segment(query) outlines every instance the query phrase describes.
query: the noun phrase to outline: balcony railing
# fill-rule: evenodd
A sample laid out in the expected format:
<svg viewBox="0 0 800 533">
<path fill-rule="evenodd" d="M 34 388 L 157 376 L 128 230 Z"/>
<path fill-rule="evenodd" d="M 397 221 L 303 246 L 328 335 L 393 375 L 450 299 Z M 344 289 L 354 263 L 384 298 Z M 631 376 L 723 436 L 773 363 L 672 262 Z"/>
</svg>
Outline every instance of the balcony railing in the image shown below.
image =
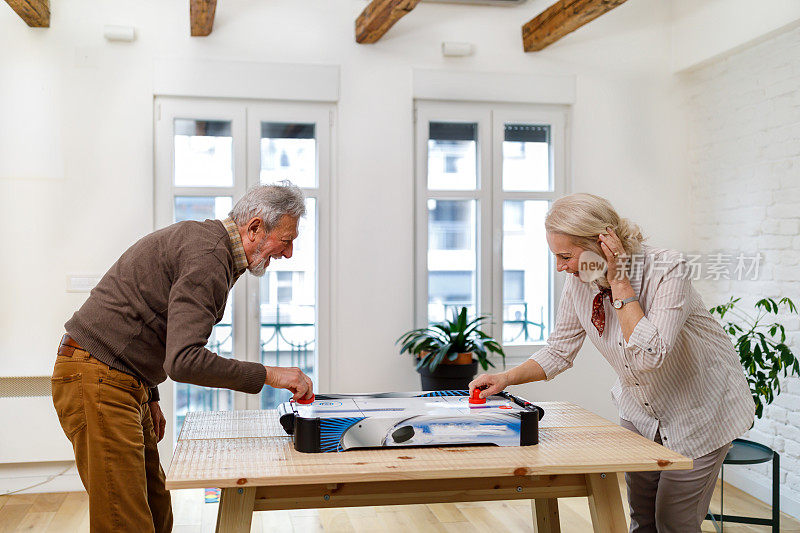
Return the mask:
<svg viewBox="0 0 800 533">
<path fill-rule="evenodd" d="M 260 333 L 261 337 L 260 348 L 262 365 L 273 366 L 298 367 L 307 375 L 313 379 L 315 367 L 316 328 L 313 322 L 295 321 L 284 312 L 282 319 L 281 305 L 275 305 L 274 310 L 274 316 L 270 316 L 270 321 L 261 323 Z M 279 404 L 289 399 L 292 395 L 286 390 L 266 387 L 262 390 L 260 403 L 262 409 L 274 408 Z M 290 310 L 297 312 L 298 316 L 314 316 L 315 309 L 313 305 L 303 306 L 293 305 Z"/>
<path fill-rule="evenodd" d="M 269 308 L 265 314 L 268 318 L 260 323 L 260 359 L 262 364 L 270 366 L 298 367 L 313 379 L 315 358 L 316 337 L 315 324 L 311 322 L 294 321 L 291 314 L 314 316 L 314 306 L 291 306 L 289 312 L 282 310 L 280 304 Z M 233 410 L 233 394 L 231 390 L 204 387 L 183 383 L 176 383 L 176 426 L 178 432 L 186 415 L 189 411 Z M 232 357 L 232 325 L 228 323 L 219 323 L 215 327 L 206 348 L 224 357 Z M 288 391 L 266 387 L 262 390 L 260 404 L 262 409 L 272 408 L 292 397 Z"/>
<path fill-rule="evenodd" d="M 523 301 L 515 302 L 511 301 L 504 304 L 503 309 L 503 337 L 502 342 L 510 344 L 515 343 L 544 341 L 546 327 L 542 308 L 540 305 L 538 322 L 533 320 L 529 312 L 529 304 Z M 451 319 L 454 313 L 458 313 L 462 307 L 467 307 L 469 316 L 475 316 L 474 302 L 428 303 L 429 322 L 433 323 L 446 319 Z"/>
</svg>

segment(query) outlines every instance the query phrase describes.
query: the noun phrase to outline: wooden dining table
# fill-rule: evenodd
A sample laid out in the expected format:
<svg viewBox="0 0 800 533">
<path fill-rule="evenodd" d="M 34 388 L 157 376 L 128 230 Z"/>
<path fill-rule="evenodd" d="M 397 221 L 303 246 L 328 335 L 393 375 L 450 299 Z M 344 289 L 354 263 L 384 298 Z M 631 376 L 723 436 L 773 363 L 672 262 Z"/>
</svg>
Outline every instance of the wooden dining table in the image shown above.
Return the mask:
<svg viewBox="0 0 800 533">
<path fill-rule="evenodd" d="M 692 460 L 623 428 L 575 404 L 564 402 L 535 402 L 546 410 L 540 424 L 538 445 L 519 447 L 474 446 L 419 448 L 387 448 L 328 453 L 302 453 L 294 450 L 292 437 L 285 433 L 274 410 L 195 412 L 186 415 L 167 474 L 167 489 L 222 488 L 216 531 L 249 533 L 254 511 L 524 499 L 531 500 L 533 531 L 550 533 L 559 531 L 558 497 L 587 497 L 594 531 L 606 533 L 627 531 L 617 473 L 622 472 L 691 469 Z"/>
</svg>

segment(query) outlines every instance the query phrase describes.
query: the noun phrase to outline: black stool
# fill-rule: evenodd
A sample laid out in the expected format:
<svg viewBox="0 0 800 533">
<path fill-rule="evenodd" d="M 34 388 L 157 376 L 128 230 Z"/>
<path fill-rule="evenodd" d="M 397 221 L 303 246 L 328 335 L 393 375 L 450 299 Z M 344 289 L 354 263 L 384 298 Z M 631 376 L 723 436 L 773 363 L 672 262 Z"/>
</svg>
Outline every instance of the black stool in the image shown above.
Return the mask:
<svg viewBox="0 0 800 533">
<path fill-rule="evenodd" d="M 717 531 L 722 531 L 721 525 L 725 522 L 741 523 L 771 526 L 773 533 L 779 533 L 780 515 L 780 507 L 779 498 L 780 494 L 779 465 L 779 454 L 765 445 L 742 439 L 734 439 L 721 468 L 721 476 L 722 480 L 721 487 L 720 514 L 707 513 L 706 520 L 712 520 Z M 724 515 L 724 464 L 730 464 L 739 465 L 763 463 L 772 460 L 772 519 Z"/>
</svg>

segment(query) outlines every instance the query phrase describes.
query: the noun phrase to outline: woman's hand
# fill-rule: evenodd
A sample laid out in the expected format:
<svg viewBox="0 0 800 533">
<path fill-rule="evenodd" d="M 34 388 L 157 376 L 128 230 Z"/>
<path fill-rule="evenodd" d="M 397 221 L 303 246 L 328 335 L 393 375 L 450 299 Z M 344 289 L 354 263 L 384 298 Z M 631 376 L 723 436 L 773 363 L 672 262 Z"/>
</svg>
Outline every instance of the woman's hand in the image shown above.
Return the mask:
<svg viewBox="0 0 800 533">
<path fill-rule="evenodd" d="M 599 234 L 598 239 L 601 248 L 604 253 L 608 267 L 607 278 L 610 284 L 618 283 L 628 281 L 624 266 L 627 259 L 624 248 L 621 241 L 612 228 L 607 228 L 608 234 Z"/>
<path fill-rule="evenodd" d="M 469 383 L 470 396 L 472 393 L 473 389 L 478 388 L 483 389 L 479 396 L 481 398 L 485 398 L 491 395 L 499 393 L 509 385 L 509 380 L 507 375 L 504 373 L 490 374 L 482 374 Z"/>
</svg>

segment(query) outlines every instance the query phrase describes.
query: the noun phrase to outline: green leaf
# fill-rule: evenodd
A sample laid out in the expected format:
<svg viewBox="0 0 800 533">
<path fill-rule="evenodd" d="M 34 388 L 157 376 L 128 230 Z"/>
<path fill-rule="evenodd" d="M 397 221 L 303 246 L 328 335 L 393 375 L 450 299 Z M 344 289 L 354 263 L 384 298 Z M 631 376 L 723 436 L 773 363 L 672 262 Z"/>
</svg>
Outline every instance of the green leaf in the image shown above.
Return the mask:
<svg viewBox="0 0 800 533">
<path fill-rule="evenodd" d="M 784 297 L 780 299 L 780 303 L 788 305 L 790 312 L 797 313 L 797 308 L 793 302 L 792 300 L 787 297 Z"/>
<path fill-rule="evenodd" d="M 419 370 L 424 366 L 429 363 L 433 355 L 429 354 L 424 357 L 425 358 L 420 358 L 420 359 L 416 366 L 416 369 Z"/>
<path fill-rule="evenodd" d="M 450 345 L 444 345 L 436 351 L 431 353 L 432 359 L 429 365 L 429 369 L 432 373 L 439 366 L 450 348 Z"/>
<path fill-rule="evenodd" d="M 753 358 L 756 363 L 763 368 L 764 366 L 764 362 L 762 356 L 762 350 L 760 345 L 756 343 L 754 351 L 753 352 Z"/>
</svg>

